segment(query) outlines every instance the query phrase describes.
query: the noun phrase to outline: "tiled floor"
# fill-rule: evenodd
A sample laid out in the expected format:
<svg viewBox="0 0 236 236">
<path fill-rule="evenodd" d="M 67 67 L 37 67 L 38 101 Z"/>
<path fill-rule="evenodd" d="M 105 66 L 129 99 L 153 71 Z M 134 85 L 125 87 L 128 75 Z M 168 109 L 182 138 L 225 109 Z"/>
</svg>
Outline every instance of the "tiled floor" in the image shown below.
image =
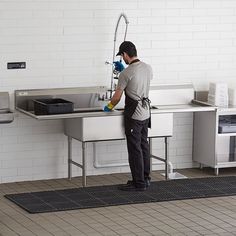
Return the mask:
<svg viewBox="0 0 236 236">
<path fill-rule="evenodd" d="M 223 235 L 236 235 L 236 196 L 190 200 L 129 205 L 68 211 L 51 213 L 35 214 L 29 214 L 2 196 L 7 193 L 25 192 L 68 188 L 81 187 L 81 178 L 73 178 L 72 182 L 66 179 L 27 182 L 3 184 L 0 185 L 0 235 L 3 236 L 19 235 L 26 236 L 36 235 L 45 236 L 53 235 L 58 236 L 66 235 L 80 236 L 123 235 L 121 236 L 136 235 L 144 236 L 151 235 L 171 235 L 175 236 L 186 235 L 190 236 L 197 235 L 206 235 L 210 236 Z M 114 174 L 112 175 L 94 176 L 88 177 L 88 186 L 125 183 L 130 177 L 129 174 Z M 198 170 L 200 169 L 177 170 L 188 177 L 199 177 L 214 176 L 212 169 Z M 226 169 L 220 171 L 220 175 L 236 175 L 236 169 Z M 158 171 L 152 173 L 152 180 L 162 180 L 163 178 Z"/>
</svg>

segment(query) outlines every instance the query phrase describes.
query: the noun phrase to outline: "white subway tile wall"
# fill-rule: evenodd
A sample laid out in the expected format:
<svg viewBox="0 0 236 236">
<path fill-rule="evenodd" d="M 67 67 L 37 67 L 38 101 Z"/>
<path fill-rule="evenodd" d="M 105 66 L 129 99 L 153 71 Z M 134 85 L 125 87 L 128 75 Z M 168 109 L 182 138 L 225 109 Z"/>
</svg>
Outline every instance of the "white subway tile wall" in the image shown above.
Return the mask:
<svg viewBox="0 0 236 236">
<path fill-rule="evenodd" d="M 21 89 L 110 85 L 110 67 L 103 62 L 112 60 L 113 41 L 116 22 L 120 13 L 125 11 L 130 21 L 127 38 L 137 45 L 139 57 L 153 66 L 154 74 L 153 84 L 160 83 L 173 83 L 192 82 L 197 90 L 208 89 L 209 82 L 216 81 L 228 82 L 229 86 L 235 86 L 236 68 L 236 0 L 230 0 L 101 0 L 0 0 L 0 85 L 1 91 L 9 91 L 11 95 L 11 108 L 14 108 L 14 90 Z M 0 183 L 29 180 L 67 177 L 67 140 L 63 133 L 63 125 L 61 121 L 37 121 L 18 113 L 13 123 L 0 125 Z M 174 135 L 170 142 L 170 158 L 175 168 L 185 168 L 196 166 L 192 161 L 192 114 L 175 114 Z M 114 142 L 96 143 L 98 165 L 127 162 L 127 154 L 125 140 Z M 97 174 L 128 171 L 129 167 L 117 167 L 97 169 L 93 167 L 93 154 L 92 144 L 88 144 L 88 174 Z M 7 70 L 7 62 L 26 61 L 26 69 L 20 70 Z M 81 161 L 81 147 L 79 143 L 73 142 L 73 159 Z M 163 140 L 155 140 L 153 145 L 155 154 L 163 154 Z M 124 29 L 124 22 L 118 30 L 117 47 L 122 40 Z M 73 166 L 73 175 L 81 175 L 81 170 Z M 162 163 L 155 161 L 154 169 L 164 168 Z"/>
</svg>

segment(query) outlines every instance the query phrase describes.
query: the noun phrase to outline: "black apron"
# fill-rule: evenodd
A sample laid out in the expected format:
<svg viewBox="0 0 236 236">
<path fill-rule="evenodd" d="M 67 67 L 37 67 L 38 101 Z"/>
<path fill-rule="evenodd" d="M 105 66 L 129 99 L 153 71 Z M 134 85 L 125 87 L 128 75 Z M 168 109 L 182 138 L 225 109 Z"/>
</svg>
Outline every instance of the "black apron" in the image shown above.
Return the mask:
<svg viewBox="0 0 236 236">
<path fill-rule="evenodd" d="M 150 101 L 149 99 L 145 97 L 139 100 L 135 100 L 128 96 L 126 92 L 125 95 L 125 101 L 124 116 L 128 118 L 132 119 L 132 117 L 138 105 L 139 101 L 143 102 L 142 103 L 142 107 L 146 108 L 147 110 L 149 107 L 149 112 L 150 114 L 149 119 L 148 128 L 151 128 L 151 112 Z"/>
</svg>

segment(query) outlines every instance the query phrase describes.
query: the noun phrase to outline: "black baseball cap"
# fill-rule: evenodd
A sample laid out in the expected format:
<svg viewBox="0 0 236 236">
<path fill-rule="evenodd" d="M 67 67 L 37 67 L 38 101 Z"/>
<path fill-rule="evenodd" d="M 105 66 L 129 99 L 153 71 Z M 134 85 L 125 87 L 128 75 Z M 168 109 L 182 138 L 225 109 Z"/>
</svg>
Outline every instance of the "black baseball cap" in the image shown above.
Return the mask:
<svg viewBox="0 0 236 236">
<path fill-rule="evenodd" d="M 119 52 L 115 55 L 118 56 L 124 53 L 125 51 L 128 54 L 132 54 L 130 55 L 136 54 L 137 56 L 137 51 L 135 46 L 132 42 L 128 41 L 124 41 L 123 44 L 122 42 L 119 48 Z"/>
</svg>

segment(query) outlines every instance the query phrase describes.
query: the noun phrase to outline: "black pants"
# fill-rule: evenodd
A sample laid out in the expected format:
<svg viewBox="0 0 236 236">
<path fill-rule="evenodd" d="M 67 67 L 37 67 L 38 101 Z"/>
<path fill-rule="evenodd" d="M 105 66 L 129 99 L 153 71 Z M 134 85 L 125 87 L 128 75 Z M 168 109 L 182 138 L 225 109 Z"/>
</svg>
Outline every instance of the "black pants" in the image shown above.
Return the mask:
<svg viewBox="0 0 236 236">
<path fill-rule="evenodd" d="M 125 132 L 127 141 L 127 145 L 129 158 L 129 163 L 131 171 L 132 177 L 136 187 L 144 187 L 145 185 L 145 179 L 150 179 L 149 175 L 150 173 L 150 155 L 149 146 L 147 138 L 148 134 L 148 127 L 149 119 L 142 121 L 140 121 L 132 119 L 125 117 Z"/>
</svg>

